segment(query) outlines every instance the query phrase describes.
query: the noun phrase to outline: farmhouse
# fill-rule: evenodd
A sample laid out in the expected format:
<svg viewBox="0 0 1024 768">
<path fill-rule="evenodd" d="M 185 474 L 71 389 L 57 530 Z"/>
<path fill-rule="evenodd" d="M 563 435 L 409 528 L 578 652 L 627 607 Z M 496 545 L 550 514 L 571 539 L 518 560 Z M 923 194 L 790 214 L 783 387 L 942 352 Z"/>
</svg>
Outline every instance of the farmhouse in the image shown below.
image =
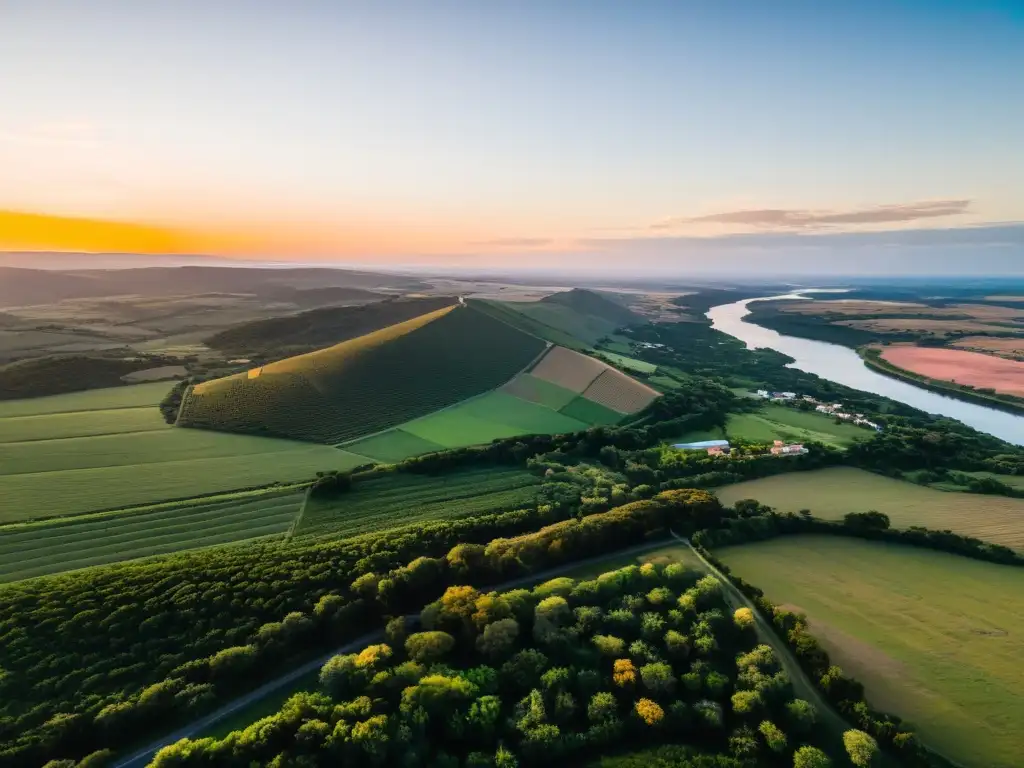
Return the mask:
<svg viewBox="0 0 1024 768">
<path fill-rule="evenodd" d="M 784 444 L 784 442 L 779 440 L 775 440 L 772 448 L 770 449 L 770 453 L 774 455 L 794 455 L 807 453 L 808 449 L 802 444 Z"/>
</svg>

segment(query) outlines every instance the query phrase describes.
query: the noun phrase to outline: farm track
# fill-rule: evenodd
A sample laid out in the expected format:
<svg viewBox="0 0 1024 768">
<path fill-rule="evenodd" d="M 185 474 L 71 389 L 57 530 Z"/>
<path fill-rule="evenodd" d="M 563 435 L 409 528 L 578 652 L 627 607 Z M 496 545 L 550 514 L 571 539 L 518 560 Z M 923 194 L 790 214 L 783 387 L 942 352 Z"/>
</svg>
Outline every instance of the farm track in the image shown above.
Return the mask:
<svg viewBox="0 0 1024 768">
<path fill-rule="evenodd" d="M 796 695 L 814 705 L 830 736 L 830 747 L 833 754 L 845 754 L 842 738 L 843 733 L 853 728 L 820 692 L 806 673 L 789 647 L 779 638 L 770 622 L 765 618 L 755 604 L 734 585 L 728 578 L 697 551 L 688 540 L 672 532 L 672 537 L 690 549 L 708 571 L 722 584 L 727 602 L 734 608 L 746 607 L 752 611 L 758 633 L 763 641 L 771 647 L 791 682 Z M 883 752 L 883 767 L 888 768 L 897 768 L 899 763 Z"/>
<path fill-rule="evenodd" d="M 300 665 L 249 693 L 235 699 L 206 716 L 202 717 L 112 764 L 112 768 L 145 768 L 159 750 L 182 739 L 198 737 L 207 730 L 239 710 L 254 704 L 316 670 L 336 655 L 352 652 L 384 638 L 383 629 L 366 634 L 310 661 Z M 610 555 L 625 556 L 663 547 L 667 540 L 661 539 L 625 549 L 615 553 L 609 553 L 577 561 L 503 583 L 485 587 L 489 591 L 505 591 L 552 578 L 608 559 Z M 413 614 L 405 618 L 417 619 L 419 614 Z"/>
</svg>

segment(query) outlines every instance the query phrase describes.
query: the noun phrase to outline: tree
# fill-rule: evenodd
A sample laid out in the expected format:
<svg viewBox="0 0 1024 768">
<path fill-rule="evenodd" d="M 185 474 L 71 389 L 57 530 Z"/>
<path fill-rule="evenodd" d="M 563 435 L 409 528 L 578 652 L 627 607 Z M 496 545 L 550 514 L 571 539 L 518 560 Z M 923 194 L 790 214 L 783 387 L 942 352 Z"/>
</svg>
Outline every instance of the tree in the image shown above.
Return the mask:
<svg viewBox="0 0 1024 768">
<path fill-rule="evenodd" d="M 754 627 L 754 616 L 752 610 L 747 607 L 743 607 L 736 610 L 733 617 L 735 625 L 741 630 L 745 631 Z"/>
<path fill-rule="evenodd" d="M 758 730 L 764 738 L 769 749 L 777 753 L 781 753 L 785 751 L 787 746 L 787 739 L 785 733 L 773 723 L 771 721 L 765 720 L 759 725 Z"/>
<path fill-rule="evenodd" d="M 406 617 L 402 616 L 391 619 L 387 624 L 385 630 L 385 636 L 389 642 L 394 646 L 404 646 L 404 642 L 408 635 L 408 623 Z"/>
<path fill-rule="evenodd" d="M 794 752 L 793 764 L 793 768 L 831 768 L 832 764 L 831 760 L 823 751 L 811 746 L 802 746 Z"/>
<path fill-rule="evenodd" d="M 455 647 L 455 639 L 450 634 L 440 631 L 429 631 L 412 634 L 408 637 L 405 644 L 406 651 L 413 660 L 425 663 L 430 663 L 438 661 L 450 652 Z"/>
<path fill-rule="evenodd" d="M 857 768 L 865 768 L 874 764 L 879 754 L 879 748 L 876 740 L 864 731 L 852 729 L 845 732 L 843 736 L 844 745 L 851 761 Z"/>
<path fill-rule="evenodd" d="M 530 690 L 538 684 L 542 673 L 549 666 L 549 660 L 544 654 L 535 649 L 526 649 L 515 654 L 503 665 L 500 671 L 500 676 L 504 684 L 516 691 Z"/>
<path fill-rule="evenodd" d="M 685 635 L 675 630 L 669 630 L 665 635 L 664 640 L 667 651 L 672 658 L 681 660 L 685 659 L 689 656 L 690 648 L 689 643 Z"/>
<path fill-rule="evenodd" d="M 786 717 L 790 730 L 799 734 L 806 734 L 811 732 L 817 719 L 817 713 L 815 707 L 807 701 L 800 699 L 794 699 L 786 704 Z"/>
<path fill-rule="evenodd" d="M 640 720 L 649 726 L 653 727 L 661 724 L 664 719 L 664 711 L 660 705 L 650 699 L 642 698 L 635 703 L 635 711 Z"/>
<path fill-rule="evenodd" d="M 618 659 L 614 662 L 613 669 L 613 680 L 616 685 L 624 688 L 633 686 L 636 682 L 637 675 L 635 666 L 630 659 Z"/>
<path fill-rule="evenodd" d="M 613 694 L 606 692 L 598 692 L 592 696 L 588 705 L 587 714 L 590 721 L 594 723 L 598 723 L 610 720 L 617 715 L 618 704 Z"/>
<path fill-rule="evenodd" d="M 518 622 L 512 618 L 504 618 L 496 621 L 485 626 L 482 634 L 477 638 L 476 645 L 479 651 L 490 658 L 502 658 L 509 654 L 515 647 L 520 631 Z"/>
<path fill-rule="evenodd" d="M 519 764 L 515 754 L 506 749 L 503 745 L 499 745 L 494 757 L 494 764 L 495 768 L 518 768 Z"/>
<path fill-rule="evenodd" d="M 625 641 L 617 637 L 610 635 L 594 635 L 592 639 L 592 643 L 602 655 L 609 657 L 619 657 L 625 652 Z"/>
<path fill-rule="evenodd" d="M 762 703 L 760 695 L 755 691 L 738 691 L 732 695 L 731 701 L 733 712 L 739 715 L 749 715 L 754 714 L 760 710 Z"/>
<path fill-rule="evenodd" d="M 669 664 L 661 662 L 644 665 L 640 670 L 641 679 L 645 688 L 653 694 L 666 696 L 671 694 L 675 689 L 676 682 L 673 670 Z"/>
</svg>

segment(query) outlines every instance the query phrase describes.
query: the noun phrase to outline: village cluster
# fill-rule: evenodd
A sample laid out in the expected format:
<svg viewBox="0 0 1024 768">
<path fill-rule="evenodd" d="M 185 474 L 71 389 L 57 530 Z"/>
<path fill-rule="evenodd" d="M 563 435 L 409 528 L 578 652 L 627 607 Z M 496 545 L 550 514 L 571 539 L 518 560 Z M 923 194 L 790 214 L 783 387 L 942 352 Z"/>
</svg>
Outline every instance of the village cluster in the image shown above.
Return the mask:
<svg viewBox="0 0 1024 768">
<path fill-rule="evenodd" d="M 792 392 L 770 392 L 766 390 L 757 390 L 757 396 L 778 403 L 785 403 L 797 400 L 801 400 L 813 404 L 817 412 L 832 416 L 844 421 L 849 421 L 856 425 L 873 429 L 877 431 L 882 431 L 882 427 L 876 423 L 868 419 L 862 414 L 844 412 L 842 404 L 827 404 L 813 397 L 805 395 L 800 396 Z"/>
</svg>

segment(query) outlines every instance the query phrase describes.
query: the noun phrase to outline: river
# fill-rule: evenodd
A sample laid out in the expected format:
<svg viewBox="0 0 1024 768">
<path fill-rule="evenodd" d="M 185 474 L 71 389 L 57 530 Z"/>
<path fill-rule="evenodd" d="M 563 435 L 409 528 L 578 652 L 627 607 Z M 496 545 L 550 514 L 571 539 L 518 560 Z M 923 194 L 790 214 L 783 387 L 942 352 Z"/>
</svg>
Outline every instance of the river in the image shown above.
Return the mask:
<svg viewBox="0 0 1024 768">
<path fill-rule="evenodd" d="M 707 314 L 714 328 L 737 338 L 752 348 L 771 348 L 795 359 L 790 366 L 852 388 L 884 396 L 928 412 L 954 418 L 978 430 L 992 434 L 1010 443 L 1024 446 L 1024 417 L 938 394 L 878 373 L 867 367 L 855 351 L 840 345 L 785 335 L 742 320 L 751 312 L 747 305 L 755 301 L 808 298 L 799 294 L 784 295 L 750 299 L 713 307 Z"/>
</svg>

